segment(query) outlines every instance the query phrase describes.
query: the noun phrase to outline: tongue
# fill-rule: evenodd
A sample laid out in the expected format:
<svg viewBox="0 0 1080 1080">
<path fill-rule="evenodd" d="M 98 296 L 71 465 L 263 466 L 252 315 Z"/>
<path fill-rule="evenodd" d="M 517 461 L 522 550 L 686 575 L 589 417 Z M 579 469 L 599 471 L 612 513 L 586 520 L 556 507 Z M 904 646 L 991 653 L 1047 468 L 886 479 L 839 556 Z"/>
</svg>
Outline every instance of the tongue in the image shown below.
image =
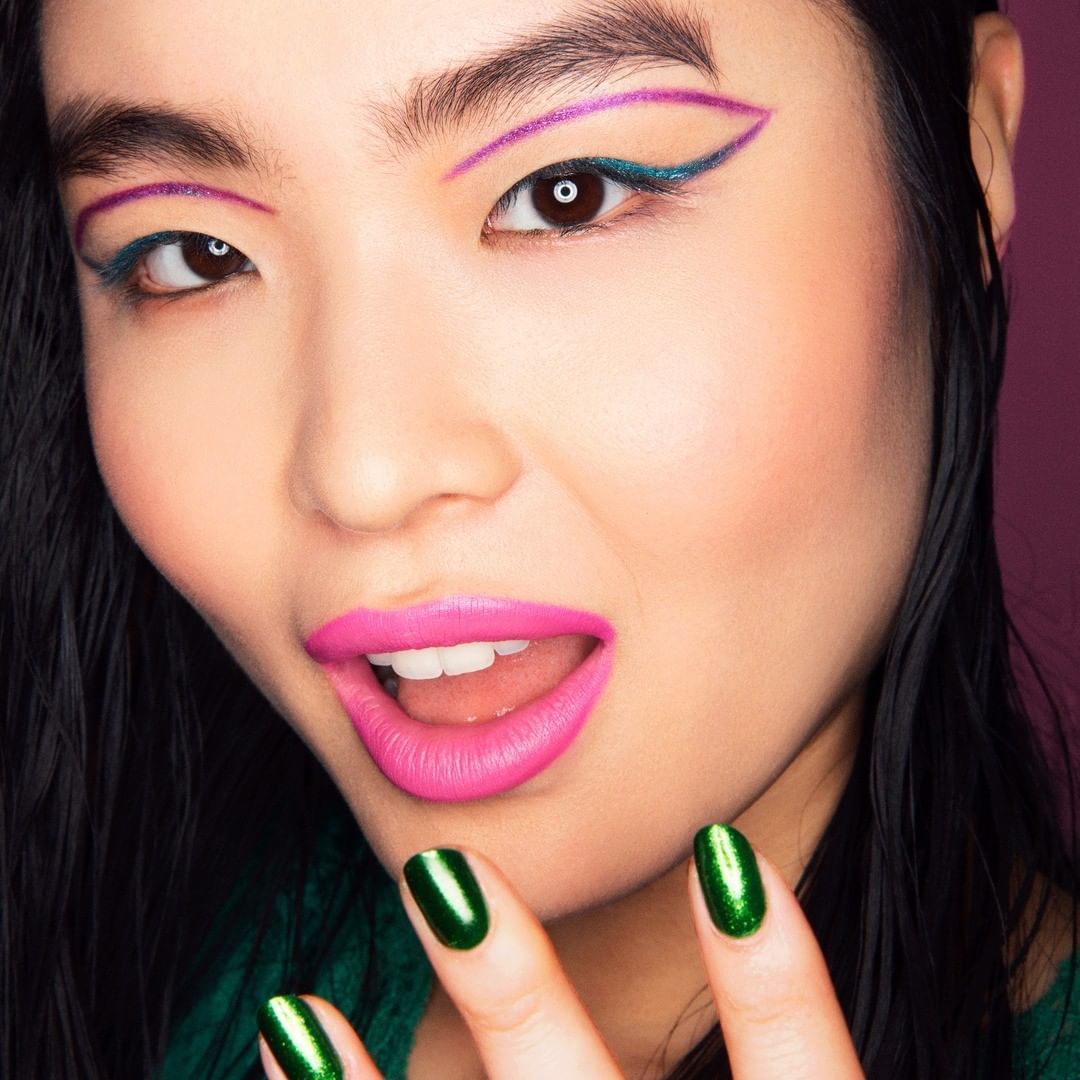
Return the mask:
<svg viewBox="0 0 1080 1080">
<path fill-rule="evenodd" d="M 501 716 L 544 695 L 558 684 L 583 661 L 595 643 L 595 638 L 583 635 L 565 635 L 531 642 L 524 651 L 505 656 L 496 655 L 493 665 L 481 671 L 426 680 L 400 678 L 397 703 L 411 718 L 429 723 L 460 724 L 480 722 Z"/>
</svg>

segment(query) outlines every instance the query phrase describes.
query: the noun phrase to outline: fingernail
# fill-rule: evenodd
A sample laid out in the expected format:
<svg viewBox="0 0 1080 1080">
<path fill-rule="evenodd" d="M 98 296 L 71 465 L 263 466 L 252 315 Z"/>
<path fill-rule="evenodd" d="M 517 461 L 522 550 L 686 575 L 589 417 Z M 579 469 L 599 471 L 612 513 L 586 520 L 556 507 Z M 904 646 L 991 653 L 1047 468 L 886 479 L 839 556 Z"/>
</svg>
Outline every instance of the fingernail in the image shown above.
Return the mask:
<svg viewBox="0 0 1080 1080">
<path fill-rule="evenodd" d="M 744 836 L 730 825 L 715 824 L 699 829 L 694 840 L 694 857 L 706 904 L 714 925 L 726 935 L 741 938 L 751 936 L 760 926 L 766 910 L 765 894 L 753 849 Z"/>
<path fill-rule="evenodd" d="M 489 924 L 487 907 L 482 892 L 463 855 L 456 850 L 435 848 L 416 854 L 404 864 L 404 877 L 409 889 L 432 931 L 443 944 L 453 949 L 466 950 L 477 946 L 485 937 Z"/>
<path fill-rule="evenodd" d="M 277 996 L 267 1001 L 259 1010 L 257 1015 L 258 1027 L 278 1064 L 290 1080 L 344 1080 L 343 1066 L 333 1046 L 310 1006 L 300 998 L 293 996 Z"/>
</svg>

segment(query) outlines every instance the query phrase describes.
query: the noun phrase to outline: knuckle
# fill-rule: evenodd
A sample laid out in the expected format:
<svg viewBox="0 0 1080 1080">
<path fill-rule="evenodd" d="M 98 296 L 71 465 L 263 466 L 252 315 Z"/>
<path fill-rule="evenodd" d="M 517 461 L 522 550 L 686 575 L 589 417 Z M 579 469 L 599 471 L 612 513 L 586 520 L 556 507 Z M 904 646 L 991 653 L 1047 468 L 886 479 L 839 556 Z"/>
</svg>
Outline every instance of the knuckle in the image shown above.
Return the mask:
<svg viewBox="0 0 1080 1080">
<path fill-rule="evenodd" d="M 782 1038 L 783 1031 L 795 1027 L 795 1020 L 806 1012 L 809 1006 L 808 998 L 795 987 L 778 990 L 769 987 L 761 992 L 740 992 L 725 994 L 725 1000 L 719 1003 L 722 1014 L 741 1026 L 752 1029 L 770 1028 L 770 1037 Z"/>
<path fill-rule="evenodd" d="M 513 1036 L 517 1040 L 531 1041 L 535 1038 L 539 1039 L 549 1026 L 547 1021 L 548 1013 L 547 1004 L 552 993 L 546 983 L 534 984 L 510 991 L 491 1001 L 472 1006 L 467 1009 L 467 1021 L 476 1034 L 493 1037 Z"/>
</svg>

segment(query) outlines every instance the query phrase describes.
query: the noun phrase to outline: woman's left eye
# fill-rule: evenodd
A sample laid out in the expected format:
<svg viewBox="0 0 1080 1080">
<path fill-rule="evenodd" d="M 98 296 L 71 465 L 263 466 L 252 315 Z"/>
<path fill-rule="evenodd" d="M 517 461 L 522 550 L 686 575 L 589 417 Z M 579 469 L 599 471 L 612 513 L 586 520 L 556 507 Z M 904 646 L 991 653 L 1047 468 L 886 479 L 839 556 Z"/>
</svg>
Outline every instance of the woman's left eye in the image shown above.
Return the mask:
<svg viewBox="0 0 1080 1080">
<path fill-rule="evenodd" d="M 488 216 L 485 228 L 491 232 L 547 232 L 557 234 L 583 230 L 597 223 L 641 191 L 668 195 L 676 185 L 655 179 L 627 176 L 617 178 L 585 163 L 568 162 L 563 165 L 549 167 L 520 181 L 504 194 Z"/>
<path fill-rule="evenodd" d="M 123 289 L 130 298 L 137 299 L 174 296 L 213 286 L 235 275 L 255 271 L 254 264 L 245 254 L 222 239 L 201 233 L 171 231 L 148 235 L 129 244 L 103 266 L 92 265 L 106 287 Z"/>
</svg>

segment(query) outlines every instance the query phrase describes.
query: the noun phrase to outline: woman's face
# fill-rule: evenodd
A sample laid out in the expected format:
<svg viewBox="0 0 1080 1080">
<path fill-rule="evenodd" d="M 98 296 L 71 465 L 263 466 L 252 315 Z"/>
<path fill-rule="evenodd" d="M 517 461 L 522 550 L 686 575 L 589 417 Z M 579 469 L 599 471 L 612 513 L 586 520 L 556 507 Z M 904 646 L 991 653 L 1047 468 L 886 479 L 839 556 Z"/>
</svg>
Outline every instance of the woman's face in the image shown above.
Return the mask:
<svg viewBox="0 0 1080 1080">
<path fill-rule="evenodd" d="M 712 820 L 757 820 L 755 840 L 792 855 L 801 823 L 834 796 L 858 721 L 863 683 L 885 643 L 921 527 L 930 436 L 925 331 L 903 314 L 891 181 L 863 54 L 825 6 L 801 0 L 586 4 L 507 0 L 255 4 L 247 0 L 53 0 L 45 5 L 44 68 L 51 120 L 75 100 L 187 112 L 253 145 L 245 156 L 161 140 L 164 127 L 132 115 L 66 149 L 63 195 L 78 250 L 89 412 L 100 469 L 119 512 L 146 554 L 207 619 L 235 657 L 326 766 L 387 866 L 431 844 L 470 844 L 497 860 L 542 916 L 585 907 L 642 886 L 686 855 L 695 828 Z M 436 801 L 405 792 L 378 769 L 305 641 L 317 627 L 354 608 L 396 609 L 460 593 L 510 598 L 594 612 L 615 627 L 611 675 L 579 735 L 544 770 L 494 796 Z M 641 169 L 598 180 L 595 162 L 526 185 L 509 208 L 499 198 L 541 167 L 588 157 L 650 165 L 654 190 L 632 191 Z M 491 66 L 496 54 L 565 22 L 584 27 Z M 183 248 L 168 236 L 140 260 L 133 240 L 173 230 L 218 238 Z M 88 264 L 112 264 L 112 290 Z M 125 286 L 175 294 L 132 299 Z"/>
</svg>

